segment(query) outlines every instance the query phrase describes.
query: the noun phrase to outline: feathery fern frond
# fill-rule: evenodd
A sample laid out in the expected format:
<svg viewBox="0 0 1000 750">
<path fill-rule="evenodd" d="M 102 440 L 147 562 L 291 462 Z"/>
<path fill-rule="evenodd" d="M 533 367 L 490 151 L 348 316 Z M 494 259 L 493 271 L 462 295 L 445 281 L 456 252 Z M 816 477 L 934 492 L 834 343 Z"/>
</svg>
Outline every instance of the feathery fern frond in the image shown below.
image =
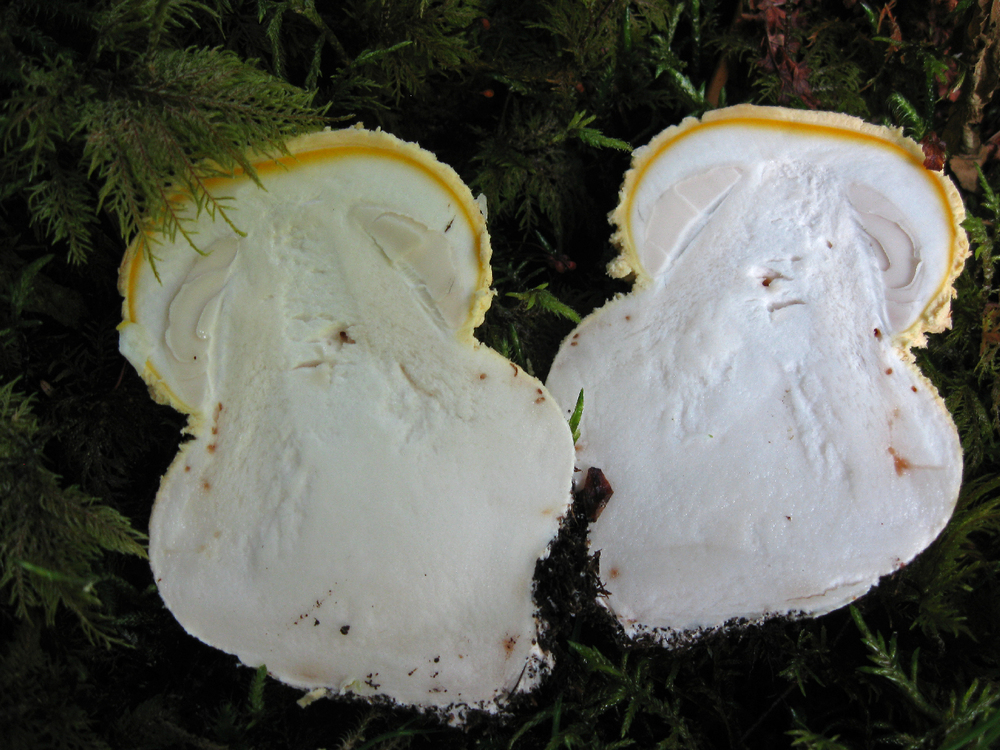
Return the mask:
<svg viewBox="0 0 1000 750">
<path fill-rule="evenodd" d="M 64 607 L 75 614 L 88 638 L 108 643 L 115 637 L 105 628 L 95 587 L 100 578 L 94 566 L 106 551 L 145 557 L 143 538 L 121 514 L 75 487 L 61 487 L 58 477 L 45 466 L 42 452 L 46 439 L 31 409 L 31 400 L 15 390 L 15 381 L 0 385 L 0 591 L 7 590 L 7 598 L 18 618 L 31 619 L 40 609 L 46 622 L 52 625 L 60 608 Z"/>
</svg>

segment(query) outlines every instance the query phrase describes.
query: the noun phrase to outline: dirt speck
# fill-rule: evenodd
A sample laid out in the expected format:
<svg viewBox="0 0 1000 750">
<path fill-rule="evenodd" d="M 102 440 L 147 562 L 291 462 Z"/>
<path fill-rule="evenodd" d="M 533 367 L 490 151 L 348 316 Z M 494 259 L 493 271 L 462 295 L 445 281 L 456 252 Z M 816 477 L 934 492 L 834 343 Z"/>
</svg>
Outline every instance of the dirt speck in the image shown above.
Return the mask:
<svg viewBox="0 0 1000 750">
<path fill-rule="evenodd" d="M 905 458 L 899 455 L 893 447 L 889 447 L 888 451 L 893 458 L 895 472 L 900 476 L 912 467 L 911 463 Z"/>
</svg>

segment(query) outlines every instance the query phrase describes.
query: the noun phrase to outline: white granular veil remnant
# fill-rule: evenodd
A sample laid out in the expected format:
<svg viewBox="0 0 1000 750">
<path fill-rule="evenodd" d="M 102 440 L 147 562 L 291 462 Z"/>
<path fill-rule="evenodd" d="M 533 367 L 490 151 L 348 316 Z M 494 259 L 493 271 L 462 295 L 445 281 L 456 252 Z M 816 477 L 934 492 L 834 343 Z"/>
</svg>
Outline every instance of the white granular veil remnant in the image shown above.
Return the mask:
<svg viewBox="0 0 1000 750">
<path fill-rule="evenodd" d="M 244 177 L 211 184 L 244 237 L 203 212 L 191 229 L 204 256 L 179 241 L 155 238 L 158 278 L 135 247 L 123 265 L 121 283 L 125 301 L 120 346 L 159 398 L 190 414 L 187 441 L 163 479 L 151 520 L 149 557 L 162 598 L 187 631 L 292 685 L 307 689 L 378 697 L 461 716 L 467 706 L 493 711 L 511 692 L 530 688 L 546 658 L 538 646 L 532 577 L 569 504 L 573 463 L 572 438 L 558 408 L 542 384 L 472 337 L 490 301 L 489 243 L 481 210 L 455 174 L 419 148 L 381 133 L 354 129 L 310 135 L 287 145 L 294 156 L 256 165 L 265 191 Z"/>
<path fill-rule="evenodd" d="M 600 552 L 600 575 L 608 593 L 604 601 L 630 635 L 651 634 L 664 641 L 738 618 L 753 620 L 776 614 L 825 612 L 850 602 L 929 545 L 951 516 L 961 481 L 962 457 L 956 429 L 933 385 L 914 366 L 910 347 L 947 324 L 951 285 L 967 253 L 957 192 L 944 178 L 923 168 L 918 148 L 895 133 L 845 116 L 745 107 L 722 110 L 668 131 L 637 153 L 615 216 L 622 255 L 608 268 L 613 275 L 635 277 L 634 289 L 591 315 L 564 341 L 547 383 L 568 414 L 581 387 L 587 396 L 577 454 L 578 468 L 601 467 L 615 493 L 590 532 L 591 549 Z"/>
</svg>

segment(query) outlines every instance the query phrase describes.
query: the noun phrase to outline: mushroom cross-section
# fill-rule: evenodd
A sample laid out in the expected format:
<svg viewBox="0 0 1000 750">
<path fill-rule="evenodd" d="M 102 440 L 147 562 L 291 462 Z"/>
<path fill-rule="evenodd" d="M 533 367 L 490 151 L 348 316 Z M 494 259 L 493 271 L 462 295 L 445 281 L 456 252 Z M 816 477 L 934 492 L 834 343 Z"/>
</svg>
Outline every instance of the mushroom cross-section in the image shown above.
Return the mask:
<svg viewBox="0 0 1000 750">
<path fill-rule="evenodd" d="M 150 525 L 150 563 L 163 599 L 189 633 L 294 686 L 389 698 L 400 703 L 461 713 L 466 705 L 492 711 L 512 691 L 530 687 L 543 660 L 532 595 L 534 567 L 553 539 L 570 498 L 574 448 L 567 424 L 543 385 L 472 337 L 490 302 L 489 240 L 480 208 L 454 172 L 424 151 L 384 133 L 352 129 L 308 135 L 288 143 L 289 155 L 255 164 L 263 191 L 244 175 L 208 184 L 242 234 L 178 197 L 177 207 L 188 212 L 199 254 L 181 238 L 149 237 L 158 279 L 137 242 L 123 261 L 121 349 L 150 385 L 154 396 L 188 414 L 190 435 L 161 482 Z"/>
<path fill-rule="evenodd" d="M 609 274 L 634 278 L 634 289 L 591 314 L 563 343 L 547 382 L 567 413 L 581 388 L 587 396 L 577 453 L 580 468 L 601 467 L 615 493 L 590 532 L 610 608 L 629 635 L 651 635 L 666 642 L 683 633 L 781 613 L 820 613 L 847 604 L 932 542 L 952 513 L 961 480 L 962 455 L 955 427 L 936 390 L 914 365 L 910 348 L 948 323 L 952 283 L 967 255 L 960 199 L 948 179 L 923 168 L 920 148 L 898 133 L 842 115 L 742 106 L 718 111 L 669 129 L 636 153 L 613 217 L 620 256 L 609 265 Z"/>
</svg>

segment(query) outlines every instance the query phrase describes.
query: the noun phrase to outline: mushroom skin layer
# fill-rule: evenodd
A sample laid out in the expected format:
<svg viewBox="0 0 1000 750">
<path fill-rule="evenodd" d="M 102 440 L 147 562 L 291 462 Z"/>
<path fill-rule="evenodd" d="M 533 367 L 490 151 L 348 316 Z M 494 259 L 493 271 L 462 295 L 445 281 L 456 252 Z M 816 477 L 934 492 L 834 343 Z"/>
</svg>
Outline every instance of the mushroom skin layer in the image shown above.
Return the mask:
<svg viewBox="0 0 1000 750">
<path fill-rule="evenodd" d="M 212 180 L 209 187 L 243 235 L 178 197 L 177 205 L 189 212 L 199 255 L 181 238 L 151 237 L 158 280 L 139 243 L 132 246 L 121 268 L 120 285 L 124 297 L 120 349 L 147 381 L 154 397 L 188 414 L 190 435 L 161 482 L 150 522 L 149 560 L 163 600 L 188 632 L 293 686 L 384 698 L 462 718 L 468 706 L 493 712 L 512 691 L 532 688 L 547 657 L 539 647 L 532 582 L 536 561 L 545 554 L 571 499 L 573 440 L 557 406 L 542 384 L 472 337 L 491 300 L 490 248 L 483 213 L 457 175 L 430 154 L 385 133 L 354 129 L 306 135 L 287 144 L 290 155 L 255 164 L 263 191 L 245 176 Z"/>
<path fill-rule="evenodd" d="M 968 253 L 961 201 L 950 180 L 923 168 L 920 147 L 896 132 L 843 115 L 738 105 L 684 121 L 636 151 L 613 216 L 620 255 L 608 266 L 611 276 L 633 278 L 634 288 L 593 313 L 563 342 L 546 382 L 568 415 L 581 388 L 587 397 L 577 444 L 577 467 L 601 467 L 615 493 L 589 533 L 591 549 L 600 552 L 600 576 L 608 595 L 602 599 L 630 637 L 647 636 L 664 644 L 739 619 L 753 621 L 780 614 L 818 615 L 849 603 L 925 548 L 944 527 L 954 507 L 962 478 L 962 453 L 956 430 L 940 396 L 914 364 L 910 348 L 949 324 L 952 285 Z"/>
</svg>

